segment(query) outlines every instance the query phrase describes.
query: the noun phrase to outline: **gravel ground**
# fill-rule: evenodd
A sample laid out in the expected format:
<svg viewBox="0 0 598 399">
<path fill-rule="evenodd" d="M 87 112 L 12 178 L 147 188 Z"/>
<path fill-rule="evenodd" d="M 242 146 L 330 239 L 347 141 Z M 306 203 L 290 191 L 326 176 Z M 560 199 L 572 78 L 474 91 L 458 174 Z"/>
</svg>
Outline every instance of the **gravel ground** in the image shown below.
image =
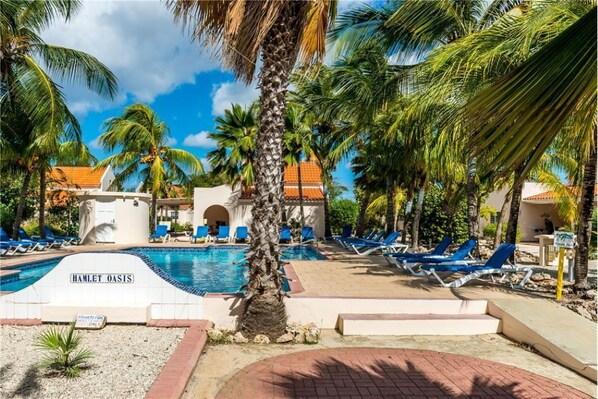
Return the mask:
<svg viewBox="0 0 598 399">
<path fill-rule="evenodd" d="M 87 368 L 81 372 L 80 377 L 71 379 L 50 376 L 46 369 L 38 367 L 43 354 L 33 346 L 37 335 L 49 326 L 26 327 L 0 326 L 0 398 L 7 398 L 136 398 L 142 398 L 150 387 L 184 335 L 185 329 L 177 328 L 153 328 L 141 326 L 108 326 L 98 331 L 82 331 L 84 335 L 82 346 L 93 351 L 95 355 L 89 362 Z"/>
</svg>

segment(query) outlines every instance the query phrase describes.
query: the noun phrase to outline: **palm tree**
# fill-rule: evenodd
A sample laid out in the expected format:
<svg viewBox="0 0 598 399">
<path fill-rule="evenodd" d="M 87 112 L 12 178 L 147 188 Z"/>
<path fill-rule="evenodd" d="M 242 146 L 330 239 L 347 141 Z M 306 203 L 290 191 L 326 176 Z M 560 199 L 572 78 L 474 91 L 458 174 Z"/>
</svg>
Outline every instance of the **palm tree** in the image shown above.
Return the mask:
<svg viewBox="0 0 598 399">
<path fill-rule="evenodd" d="M 42 173 L 43 160 L 57 152 L 62 140 L 80 141 L 81 133 L 78 122 L 68 109 L 59 86 L 52 80 L 51 75 L 66 83 L 83 84 L 100 95 L 111 98 L 116 94 L 117 87 L 114 75 L 94 57 L 84 52 L 45 43 L 38 34 L 57 18 L 69 19 L 79 8 L 81 2 L 68 0 L 56 2 L 39 0 L 27 1 L 5 0 L 0 8 L 0 125 L 6 134 L 0 141 L 0 150 L 6 154 L 17 154 L 23 167 L 26 163 L 24 183 L 12 233 L 16 239 L 21 221 L 25 198 L 34 170 Z"/>
<path fill-rule="evenodd" d="M 244 110 L 239 104 L 232 104 L 232 109 L 225 109 L 224 116 L 216 117 L 216 132 L 211 132 L 207 135 L 216 142 L 217 148 L 207 154 L 213 173 L 225 176 L 233 185 L 240 183 L 243 189 L 250 187 L 254 184 L 254 167 L 256 155 L 256 138 L 258 127 L 257 115 L 258 111 L 258 104 L 253 104 Z"/>
<path fill-rule="evenodd" d="M 488 168 L 504 171 L 523 166 L 522 176 L 533 167 L 558 135 L 568 132 L 568 140 L 577 143 L 584 164 L 579 215 L 578 240 L 575 275 L 576 287 L 587 288 L 588 257 L 591 220 L 596 180 L 596 130 L 595 110 L 597 85 L 596 80 L 596 7 L 592 7 L 586 14 L 555 37 L 512 72 L 474 97 L 469 104 L 468 111 L 473 117 L 473 125 L 477 127 L 471 141 L 471 147 L 490 151 L 493 156 Z M 573 125 L 572 129 L 562 130 L 569 123 Z"/>
<path fill-rule="evenodd" d="M 95 168 L 103 168 L 110 165 L 118 172 L 112 184 L 116 187 L 137 176 L 141 178 L 141 192 L 151 192 L 152 196 L 151 217 L 150 225 L 154 230 L 156 219 L 157 197 L 164 191 L 168 177 L 173 177 L 180 184 L 186 185 L 189 180 L 188 173 L 197 173 L 203 171 L 202 163 L 192 154 L 186 151 L 172 148 L 166 145 L 169 135 L 168 127 L 149 106 L 142 104 L 135 104 L 126 108 L 121 116 L 108 119 L 105 123 L 105 131 L 99 138 L 99 142 L 105 151 L 110 152 L 119 149 L 118 153 L 107 158 L 96 164 Z"/>
<path fill-rule="evenodd" d="M 305 224 L 305 219 L 303 203 L 303 189 L 301 171 L 301 163 L 303 159 L 310 160 L 312 153 L 312 149 L 313 133 L 312 129 L 313 123 L 311 116 L 301 105 L 292 102 L 287 105 L 285 120 L 286 131 L 285 134 L 285 148 L 286 146 L 285 164 L 290 166 L 297 165 L 299 202 L 300 214 L 300 222 L 303 227 Z"/>
<path fill-rule="evenodd" d="M 325 49 L 324 39 L 329 22 L 333 20 L 336 12 L 336 2 L 332 0 L 302 1 L 209 1 L 183 1 L 169 0 L 167 3 L 177 19 L 190 26 L 194 37 L 207 43 L 221 45 L 221 56 L 225 67 L 232 69 L 236 76 L 247 82 L 253 81 L 258 55 L 261 55 L 262 64 L 259 77 L 260 103 L 259 127 L 257 136 L 258 156 L 255 166 L 255 193 L 252 214 L 252 241 L 249 260 L 250 270 L 250 280 L 246 288 L 246 306 L 241 329 L 249 337 L 261 332 L 274 339 L 285 332 L 286 314 L 283 301 L 281 263 L 278 242 L 278 226 L 281 218 L 282 186 L 282 145 L 284 134 L 284 119 L 287 88 L 291 71 L 297 60 L 308 62 L 314 58 L 321 59 Z"/>
</svg>

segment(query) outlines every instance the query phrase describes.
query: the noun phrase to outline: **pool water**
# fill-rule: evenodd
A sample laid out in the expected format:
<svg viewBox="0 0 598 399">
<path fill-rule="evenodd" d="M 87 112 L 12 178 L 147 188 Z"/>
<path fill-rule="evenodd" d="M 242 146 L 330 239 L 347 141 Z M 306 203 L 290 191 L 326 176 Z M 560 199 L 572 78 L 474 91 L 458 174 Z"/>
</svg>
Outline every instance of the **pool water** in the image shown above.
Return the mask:
<svg viewBox="0 0 598 399">
<path fill-rule="evenodd" d="M 242 292 L 241 287 L 246 284 L 249 279 L 248 269 L 243 261 L 246 254 L 246 247 L 220 247 L 213 246 L 200 248 L 137 248 L 129 249 L 148 256 L 155 264 L 178 281 L 184 284 L 207 292 L 228 293 Z M 283 259 L 308 260 L 326 259 L 311 247 L 287 247 L 282 249 L 283 253 Z M 285 280 L 283 289 L 290 291 L 288 284 Z"/>
<path fill-rule="evenodd" d="M 5 269 L 6 270 L 21 270 L 19 275 L 8 276 L 4 278 L 0 279 L 0 291 L 17 291 L 23 289 L 37 281 L 46 274 L 59 263 L 62 257 L 54 259 L 25 264 Z"/>
<path fill-rule="evenodd" d="M 248 269 L 243 263 L 247 246 L 210 246 L 198 248 L 171 248 L 149 247 L 132 248 L 128 250 L 138 252 L 147 256 L 159 267 L 181 283 L 207 292 L 228 293 L 240 292 L 241 288 L 249 279 Z M 26 288 L 37 281 L 46 274 L 60 262 L 61 258 L 24 264 L 8 268 L 22 271 L 19 275 L 8 276 L 0 280 L 0 291 L 16 291 Z M 311 247 L 301 246 L 281 248 L 284 260 L 321 260 L 326 258 Z M 285 279 L 284 290 L 289 291 L 288 284 Z"/>
</svg>

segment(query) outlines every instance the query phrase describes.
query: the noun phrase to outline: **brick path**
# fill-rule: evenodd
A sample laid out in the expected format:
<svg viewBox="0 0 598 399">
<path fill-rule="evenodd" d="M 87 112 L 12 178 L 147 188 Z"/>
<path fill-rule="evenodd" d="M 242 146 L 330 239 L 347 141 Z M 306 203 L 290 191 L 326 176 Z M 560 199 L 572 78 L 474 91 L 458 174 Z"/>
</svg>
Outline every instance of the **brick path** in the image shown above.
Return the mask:
<svg viewBox="0 0 598 399">
<path fill-rule="evenodd" d="M 232 377 L 216 396 L 220 399 L 255 398 L 349 398 L 353 399 L 370 398 L 493 398 L 589 398 L 591 397 L 565 385 L 514 367 L 466 356 L 427 351 L 380 348 L 348 348 L 342 349 L 313 350 L 272 357 L 247 366 Z"/>
</svg>

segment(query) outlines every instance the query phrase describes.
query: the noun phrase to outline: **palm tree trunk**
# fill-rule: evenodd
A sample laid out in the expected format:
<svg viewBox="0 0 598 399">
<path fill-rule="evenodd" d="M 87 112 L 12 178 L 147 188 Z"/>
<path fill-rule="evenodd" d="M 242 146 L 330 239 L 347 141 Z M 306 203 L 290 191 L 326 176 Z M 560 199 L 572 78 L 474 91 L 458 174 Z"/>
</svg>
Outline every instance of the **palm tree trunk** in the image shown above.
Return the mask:
<svg viewBox="0 0 598 399">
<path fill-rule="evenodd" d="M 275 339 L 285 332 L 287 317 L 283 299 L 278 227 L 281 216 L 281 203 L 284 193 L 282 189 L 282 144 L 284 136 L 284 127 L 285 100 L 289 75 L 296 61 L 298 41 L 309 3 L 305 2 L 285 2 L 278 18 L 264 38 L 262 50 L 262 66 L 259 79 L 260 95 L 260 118 L 257 136 L 257 149 L 258 157 L 255 166 L 255 193 L 252 211 L 252 239 L 249 254 L 249 270 L 250 278 L 246 288 L 246 305 L 240 329 L 246 337 L 252 338 L 259 333 L 267 335 L 271 339 Z"/>
<path fill-rule="evenodd" d="M 363 236 L 365 230 L 366 216 L 367 209 L 369 205 L 371 196 L 371 191 L 365 190 L 361 201 L 358 215 L 356 223 L 356 236 L 361 237 Z"/>
<path fill-rule="evenodd" d="M 517 236 L 518 219 L 520 208 L 522 195 L 523 185 L 524 184 L 521 178 L 521 175 L 525 167 L 525 163 L 523 163 L 515 169 L 514 176 L 514 184 L 511 195 L 511 201 L 510 210 L 506 233 L 505 239 L 505 243 L 516 244 Z M 511 262 L 515 262 L 515 252 L 510 258 Z"/>
<path fill-rule="evenodd" d="M 416 249 L 419 245 L 419 228 L 424 199 L 425 192 L 425 188 L 423 187 L 419 188 L 415 207 L 413 220 L 411 228 L 412 247 Z"/>
<path fill-rule="evenodd" d="M 305 227 L 305 218 L 303 204 L 303 190 L 302 186 L 301 165 L 301 161 L 299 161 L 297 166 L 298 176 L 298 189 L 299 197 L 300 217 L 301 225 Z"/>
<path fill-rule="evenodd" d="M 329 206 L 329 202 L 327 189 L 327 185 L 324 181 L 323 183 L 323 187 L 324 205 L 324 221 L 325 237 L 332 237 L 332 235 L 330 223 Z"/>
<path fill-rule="evenodd" d="M 386 235 L 392 233 L 394 227 L 395 205 L 395 184 L 394 180 L 390 177 L 386 177 L 386 198 L 387 202 L 386 211 Z"/>
<path fill-rule="evenodd" d="M 150 214 L 150 229 L 152 232 L 155 231 L 156 226 L 157 204 L 157 194 L 152 192 L 151 216 Z"/>
<path fill-rule="evenodd" d="M 499 217 L 497 221 L 494 242 L 494 250 L 501 244 L 502 240 L 502 227 L 505 219 L 505 215 L 510 202 L 511 195 L 509 192 L 505 197 L 504 201 L 501 208 Z"/>
<path fill-rule="evenodd" d="M 38 219 L 39 229 L 39 233 L 42 238 L 46 238 L 45 229 L 45 214 L 46 192 L 46 172 L 43 164 L 39 169 L 39 187 L 40 191 L 39 196 L 39 214 Z"/>
<path fill-rule="evenodd" d="M 592 226 L 591 226 L 594 203 L 596 179 L 597 157 L 596 146 L 592 144 L 589 158 L 584 167 L 583 184 L 581 195 L 581 200 L 579 212 L 579 218 L 577 236 L 577 240 L 578 246 L 576 250 L 575 269 L 575 287 L 579 289 L 590 288 L 587 281 L 588 269 L 589 249 L 591 236 Z M 594 137 L 596 137 L 596 125 L 594 125 Z"/>
<path fill-rule="evenodd" d="M 479 231 L 478 199 L 478 194 L 479 186 L 477 183 L 477 160 L 475 157 L 471 157 L 468 162 L 467 179 L 466 187 L 467 193 L 467 203 L 468 225 L 468 234 L 470 239 L 478 239 Z"/>
<path fill-rule="evenodd" d="M 412 211 L 413 193 L 413 188 L 411 184 L 408 188 L 407 193 L 405 209 L 404 221 L 402 235 L 401 240 L 402 244 L 406 244 L 407 234 L 411 215 Z"/>
<path fill-rule="evenodd" d="M 32 171 L 28 168 L 25 173 L 25 176 L 23 181 L 23 185 L 21 189 L 20 195 L 14 222 L 13 223 L 12 240 L 19 240 L 18 231 L 21 224 L 24 211 L 30 183 L 32 175 Z"/>
<path fill-rule="evenodd" d="M 286 224 L 287 223 L 286 202 L 285 192 L 284 190 L 285 186 L 284 179 L 285 169 L 285 165 L 283 162 L 280 167 L 281 173 L 281 177 L 282 175 L 280 186 L 281 184 L 281 190 L 282 194 L 280 206 L 281 219 L 282 223 Z M 254 161 L 254 166 L 257 162 Z M 282 152 L 282 147 L 281 150 Z"/>
</svg>

